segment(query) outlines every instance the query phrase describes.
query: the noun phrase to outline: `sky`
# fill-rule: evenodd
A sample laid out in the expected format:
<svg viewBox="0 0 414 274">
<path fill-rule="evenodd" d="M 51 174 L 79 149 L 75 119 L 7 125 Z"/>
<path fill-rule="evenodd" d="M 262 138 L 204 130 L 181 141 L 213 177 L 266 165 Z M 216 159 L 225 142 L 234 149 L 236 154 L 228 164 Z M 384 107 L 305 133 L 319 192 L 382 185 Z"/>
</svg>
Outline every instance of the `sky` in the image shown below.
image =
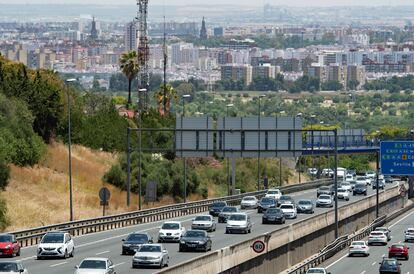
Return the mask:
<svg viewBox="0 0 414 274">
<path fill-rule="evenodd" d="M 414 5 L 414 0 L 296 0 L 292 1 L 282 0 L 207 0 L 149 0 L 150 4 L 158 5 L 162 5 L 165 3 L 169 5 L 198 5 L 196 4 L 205 5 L 216 5 L 220 4 L 233 5 L 259 6 L 263 6 L 264 3 L 268 3 L 274 5 L 301 6 L 320 6 L 365 5 L 369 6 L 388 5 Z M 119 4 L 124 5 L 135 4 L 136 0 L 12 0 L 14 1 L 6 0 L 0 0 L 0 4 L 78 4 L 105 4 L 103 5 Z"/>
</svg>

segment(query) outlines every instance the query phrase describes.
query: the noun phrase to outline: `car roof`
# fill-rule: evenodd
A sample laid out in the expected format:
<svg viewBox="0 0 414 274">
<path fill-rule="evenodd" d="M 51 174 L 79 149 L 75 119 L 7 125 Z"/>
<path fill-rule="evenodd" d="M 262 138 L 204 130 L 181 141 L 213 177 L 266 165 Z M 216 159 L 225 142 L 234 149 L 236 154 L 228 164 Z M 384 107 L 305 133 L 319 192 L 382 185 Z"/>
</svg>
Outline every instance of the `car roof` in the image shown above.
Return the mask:
<svg viewBox="0 0 414 274">
<path fill-rule="evenodd" d="M 195 217 L 213 217 L 211 215 L 205 214 L 200 214 L 202 215 L 198 215 Z"/>
<path fill-rule="evenodd" d="M 181 221 L 167 221 L 165 222 L 163 223 L 165 224 L 181 224 Z"/>
<path fill-rule="evenodd" d="M 81 261 L 88 260 L 92 260 L 105 261 L 109 260 L 108 258 L 98 257 L 89 257 L 84 259 Z"/>
<path fill-rule="evenodd" d="M 149 243 L 145 244 L 142 244 L 141 247 L 144 246 L 157 246 L 162 247 L 162 244 L 154 243 Z"/>
</svg>

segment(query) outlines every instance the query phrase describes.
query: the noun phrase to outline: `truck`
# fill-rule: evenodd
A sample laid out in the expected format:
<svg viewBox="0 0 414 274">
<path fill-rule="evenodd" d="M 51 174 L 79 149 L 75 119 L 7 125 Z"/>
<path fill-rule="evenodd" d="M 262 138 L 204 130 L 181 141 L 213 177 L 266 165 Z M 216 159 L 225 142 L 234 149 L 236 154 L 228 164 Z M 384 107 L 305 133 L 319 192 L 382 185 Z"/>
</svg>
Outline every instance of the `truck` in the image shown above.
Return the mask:
<svg viewBox="0 0 414 274">
<path fill-rule="evenodd" d="M 346 181 L 346 176 L 347 170 L 344 168 L 338 167 L 337 170 L 337 179 L 338 183 L 341 183 Z"/>
</svg>

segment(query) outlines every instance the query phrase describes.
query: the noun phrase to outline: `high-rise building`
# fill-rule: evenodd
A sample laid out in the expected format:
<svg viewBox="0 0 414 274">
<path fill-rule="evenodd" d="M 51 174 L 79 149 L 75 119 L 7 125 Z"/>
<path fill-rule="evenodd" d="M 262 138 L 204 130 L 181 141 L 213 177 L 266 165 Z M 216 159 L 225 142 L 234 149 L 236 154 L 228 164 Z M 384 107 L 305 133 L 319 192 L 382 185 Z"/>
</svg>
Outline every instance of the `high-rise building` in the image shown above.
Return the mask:
<svg viewBox="0 0 414 274">
<path fill-rule="evenodd" d="M 223 27 L 217 27 L 215 28 L 214 28 L 213 32 L 214 36 L 219 37 L 223 36 L 224 35 L 224 31 Z"/>
<path fill-rule="evenodd" d="M 125 34 L 125 51 L 129 52 L 129 51 L 133 50 L 137 50 L 138 44 L 138 37 L 137 26 L 135 22 L 133 21 L 134 22 L 130 22 L 126 25 Z"/>
<path fill-rule="evenodd" d="M 332 64 L 327 67 L 327 81 L 333 81 L 341 83 L 345 88 L 346 86 L 347 72 L 347 68 L 346 66 L 342 66 L 338 64 Z"/>
<path fill-rule="evenodd" d="M 207 31 L 206 27 L 205 18 L 203 17 L 201 30 L 200 31 L 200 39 L 203 40 L 207 40 L 208 36 L 207 35 Z"/>
<path fill-rule="evenodd" d="M 268 78 L 275 79 L 276 77 L 276 67 L 274 66 L 270 66 L 270 64 L 267 64 L 259 66 L 254 66 L 252 69 L 252 77 L 253 79 L 257 78 L 266 79 L 270 79 Z"/>
<path fill-rule="evenodd" d="M 252 66 L 250 65 L 225 65 L 221 67 L 221 80 L 229 80 L 238 81 L 243 80 L 245 84 L 246 85 L 247 85 L 251 84 L 252 80 Z"/>
<path fill-rule="evenodd" d="M 92 25 L 91 30 L 91 39 L 95 40 L 98 39 L 98 31 L 96 25 L 95 17 L 93 17 Z"/>
<path fill-rule="evenodd" d="M 364 85 L 366 80 L 365 69 L 363 66 L 359 65 L 351 65 L 347 66 L 347 84 L 348 84 L 352 81 L 357 82 L 358 84 L 358 86 L 360 86 Z"/>
</svg>

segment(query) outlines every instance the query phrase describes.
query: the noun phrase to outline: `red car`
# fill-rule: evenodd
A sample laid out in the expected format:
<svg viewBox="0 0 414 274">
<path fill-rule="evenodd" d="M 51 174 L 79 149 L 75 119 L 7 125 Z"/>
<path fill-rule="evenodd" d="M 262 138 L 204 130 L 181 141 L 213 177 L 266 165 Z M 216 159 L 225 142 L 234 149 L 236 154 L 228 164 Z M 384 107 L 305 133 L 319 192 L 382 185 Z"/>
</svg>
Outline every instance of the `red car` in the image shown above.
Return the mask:
<svg viewBox="0 0 414 274">
<path fill-rule="evenodd" d="M 17 241 L 14 235 L 10 234 L 0 234 L 0 256 L 11 256 L 17 255 L 15 256 L 20 256 L 20 245 Z"/>
<path fill-rule="evenodd" d="M 389 247 L 389 253 L 388 257 L 391 258 L 405 258 L 407 261 L 409 258 L 409 247 L 408 247 L 404 244 L 394 244 Z"/>
</svg>

